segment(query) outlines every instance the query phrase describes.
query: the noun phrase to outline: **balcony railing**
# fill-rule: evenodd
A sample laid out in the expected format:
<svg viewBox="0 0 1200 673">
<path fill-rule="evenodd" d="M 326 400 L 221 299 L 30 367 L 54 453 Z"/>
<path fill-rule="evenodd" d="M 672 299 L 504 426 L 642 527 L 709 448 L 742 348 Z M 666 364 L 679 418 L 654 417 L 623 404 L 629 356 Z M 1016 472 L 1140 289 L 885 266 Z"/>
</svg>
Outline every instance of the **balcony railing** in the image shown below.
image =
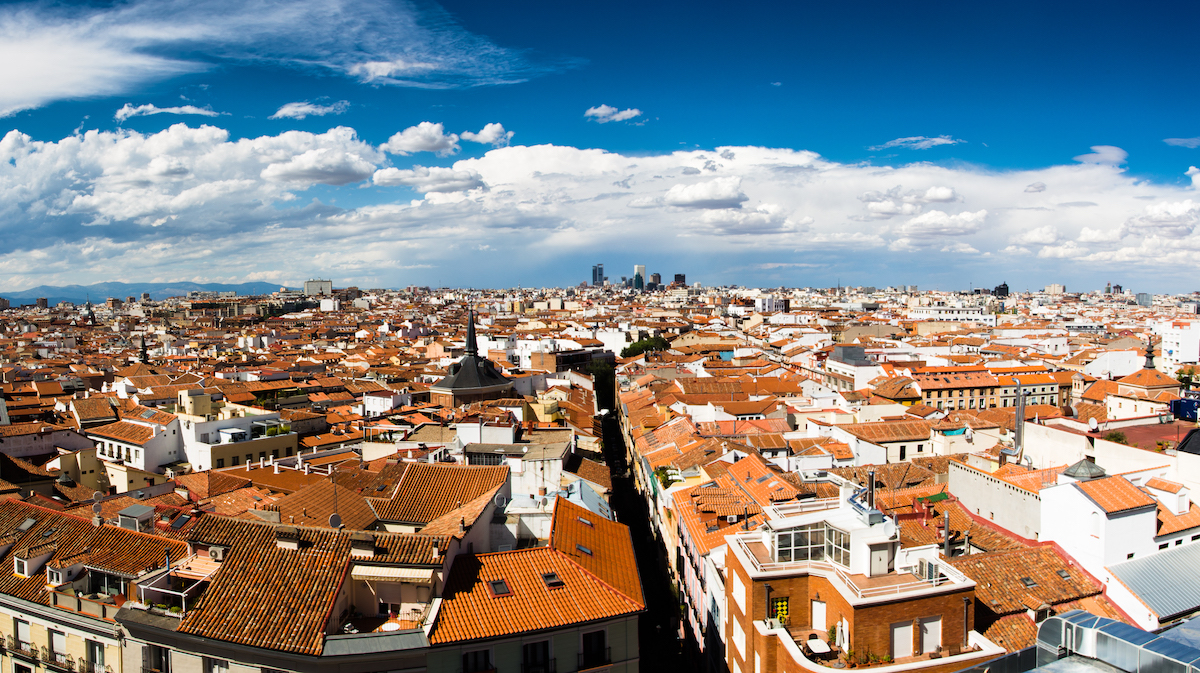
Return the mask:
<svg viewBox="0 0 1200 673">
<path fill-rule="evenodd" d="M 923 590 L 933 587 L 964 584 L 971 580 L 947 563 L 936 562 L 937 572 L 933 578 L 921 578 L 914 574 L 912 581 L 890 583 L 873 586 L 861 586 L 840 566 L 831 562 L 819 561 L 765 562 L 759 560 L 748 546 L 748 542 L 761 542 L 761 536 L 757 534 L 732 536 L 733 540 L 758 572 L 786 572 L 817 574 L 828 579 L 835 577 L 860 599 L 897 595 Z"/>
<path fill-rule="evenodd" d="M 538 663 L 523 662 L 522 667 L 522 673 L 557 673 L 556 668 L 556 658 L 551 658 L 544 662 Z"/>
<path fill-rule="evenodd" d="M 772 519 L 779 519 L 815 511 L 820 511 L 839 508 L 840 498 L 826 498 L 824 499 L 814 499 L 795 501 L 767 507 L 765 508 Z"/>
<path fill-rule="evenodd" d="M 606 647 L 602 649 L 592 650 L 586 650 L 578 654 L 578 670 L 581 671 L 606 666 L 612 664 L 611 655 L 611 647 Z"/>
</svg>

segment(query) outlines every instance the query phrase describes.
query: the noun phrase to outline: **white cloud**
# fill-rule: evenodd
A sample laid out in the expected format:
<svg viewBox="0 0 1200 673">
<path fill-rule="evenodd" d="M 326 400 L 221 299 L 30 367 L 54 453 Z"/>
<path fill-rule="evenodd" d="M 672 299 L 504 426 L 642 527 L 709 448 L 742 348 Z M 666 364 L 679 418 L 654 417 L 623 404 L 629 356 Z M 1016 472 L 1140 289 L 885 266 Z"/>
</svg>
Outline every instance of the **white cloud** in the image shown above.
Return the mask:
<svg viewBox="0 0 1200 673">
<path fill-rule="evenodd" d="M 506 132 L 502 124 L 498 123 L 487 123 L 477 134 L 466 130 L 461 135 L 462 140 L 483 144 L 487 144 L 497 147 L 508 146 L 515 132 L 509 131 Z"/>
<path fill-rule="evenodd" d="M 1191 165 L 1188 170 L 1184 174 L 1190 177 L 1194 188 L 1200 188 L 1200 168 Z"/>
<path fill-rule="evenodd" d="M 151 104 L 147 104 L 136 106 L 127 103 L 114 114 L 114 119 L 121 122 L 136 116 L 145 116 L 161 114 L 192 115 L 215 117 L 221 114 L 209 108 L 202 108 L 191 105 L 161 108 Z"/>
<path fill-rule="evenodd" d="M 321 105 L 305 101 L 288 103 L 280 107 L 269 119 L 304 119 L 309 116 L 323 116 L 331 114 L 340 115 L 347 111 L 350 106 L 349 101 L 343 100 L 327 105 Z"/>
<path fill-rule="evenodd" d="M 869 147 L 868 149 L 872 151 L 878 151 L 891 148 L 897 148 L 919 150 L 928 149 L 936 146 L 957 144 L 966 142 L 965 140 L 957 139 L 947 135 L 933 137 L 919 136 L 898 138 L 879 145 Z"/>
<path fill-rule="evenodd" d="M 85 4 L 19 3 L 0 8 L 0 110 L 0 117 L 60 100 L 114 95 L 185 73 L 201 72 L 222 63 L 252 62 L 261 65 L 316 69 L 378 84 L 446 88 L 513 83 L 576 65 L 573 61 L 538 63 L 519 52 L 506 49 L 464 30 L 442 9 L 378 0 L 293 0 L 283 3 L 266 0 L 209 0 L 200 4 L 186 0 L 133 0 L 121 3 Z"/>
<path fill-rule="evenodd" d="M 584 116 L 600 124 L 618 121 L 625 121 L 643 115 L 642 111 L 635 108 L 631 108 L 623 110 L 604 104 L 585 110 Z"/>
<path fill-rule="evenodd" d="M 1074 160 L 1081 163 L 1110 165 L 1115 166 L 1125 163 L 1128 153 L 1122 149 L 1118 147 L 1106 145 L 1097 145 L 1090 148 L 1093 152 L 1074 157 Z"/>
<path fill-rule="evenodd" d="M 678 184 L 669 189 L 663 200 L 665 204 L 683 208 L 717 209 L 738 208 L 742 202 L 748 201 L 748 197 L 741 191 L 741 179 L 736 177 L 725 177 L 688 185 Z"/>
<path fill-rule="evenodd" d="M 953 188 L 938 186 L 931 186 L 923 192 L 912 190 L 902 194 L 902 186 L 897 186 L 884 192 L 872 191 L 860 195 L 859 199 L 865 203 L 869 218 L 878 219 L 888 219 L 897 215 L 911 216 L 921 212 L 925 203 L 943 203 L 957 201 L 958 197 Z"/>
<path fill-rule="evenodd" d="M 932 210 L 908 220 L 899 227 L 899 232 L 906 238 L 924 239 L 929 238 L 939 238 L 945 236 L 961 236 L 978 233 L 982 227 L 987 215 L 987 211 L 967 212 L 952 214 L 937 210 Z"/>
<path fill-rule="evenodd" d="M 1041 227 L 1025 231 L 1019 234 L 1014 236 L 1010 239 L 1013 243 L 1027 245 L 1047 245 L 1055 243 L 1060 239 L 1060 235 L 1057 229 L 1054 225 L 1046 225 Z"/>
<path fill-rule="evenodd" d="M 447 156 L 458 153 L 461 149 L 458 144 L 459 136 L 455 134 L 445 134 L 443 123 L 433 123 L 426 121 L 393 135 L 381 148 L 391 154 L 408 155 L 419 152 L 433 152 L 440 156 Z"/>
<path fill-rule="evenodd" d="M 373 182 L 380 186 L 408 186 L 422 193 L 436 192 L 441 193 L 457 192 L 484 187 L 480 174 L 470 171 L 459 171 L 452 168 L 415 166 L 410 170 L 402 170 L 391 167 L 374 172 Z"/>
<path fill-rule="evenodd" d="M 962 254 L 979 254 L 980 251 L 968 244 L 960 242 L 955 242 L 955 243 L 947 245 L 941 248 L 941 252 L 946 252 Z"/>
<path fill-rule="evenodd" d="M 1006 272 L 1033 280 L 1052 270 L 1060 279 L 1102 273 L 1118 262 L 1133 271 L 1161 271 L 1166 260 L 1179 261 L 1171 270 L 1194 287 L 1200 276 L 1185 259 L 1200 252 L 1195 193 L 1188 185 L 1156 184 L 1109 165 L 1073 163 L 1034 170 L 1008 171 L 918 163 L 894 166 L 835 163 L 808 151 L 757 147 L 725 147 L 652 155 L 548 145 L 489 148 L 481 156 L 440 161 L 444 166 L 392 167 L 385 151 L 341 127 L 319 134 L 291 131 L 240 140 L 217 127 L 177 124 L 162 132 L 90 131 L 46 143 L 14 130 L 0 139 L 0 289 L 109 279 L 115 267 L 128 277 L 193 276 L 243 277 L 248 269 L 286 279 L 326 273 L 353 285 L 383 287 L 431 281 L 429 273 L 405 272 L 400 265 L 454 268 L 440 283 L 501 283 L 515 264 L 534 269 L 560 268 L 638 247 L 650 263 L 670 255 L 709 262 L 714 275 L 735 267 L 745 271 L 710 280 L 747 283 L 755 264 L 794 252 L 796 261 L 879 269 L 906 267 L 931 275 L 930 254 L 945 249 L 936 272 L 966 274 L 977 255 L 1005 254 Z M 886 221 L 865 216 L 872 202 L 909 210 Z M 1035 182 L 1054 185 L 1052 203 L 1022 191 Z M 1057 208 L 1057 203 L 1095 202 L 1096 208 Z M 287 248 L 289 255 L 262 255 L 262 249 Z"/>
<path fill-rule="evenodd" d="M 1163 142 L 1169 145 L 1195 149 L 1194 148 L 1200 147 L 1200 137 L 1194 137 L 1192 138 L 1168 138 L 1163 140 Z"/>
<path fill-rule="evenodd" d="M 1038 193 L 1043 192 L 1047 189 L 1045 183 L 1041 182 L 1036 182 L 1026 186 L 1023 192 L 1030 193 Z"/>
<path fill-rule="evenodd" d="M 1142 214 L 1127 220 L 1121 231 L 1121 235 L 1153 236 L 1171 239 L 1184 238 L 1192 234 L 1200 220 L 1200 204 L 1189 199 L 1181 202 L 1158 203 L 1147 206 Z"/>
</svg>

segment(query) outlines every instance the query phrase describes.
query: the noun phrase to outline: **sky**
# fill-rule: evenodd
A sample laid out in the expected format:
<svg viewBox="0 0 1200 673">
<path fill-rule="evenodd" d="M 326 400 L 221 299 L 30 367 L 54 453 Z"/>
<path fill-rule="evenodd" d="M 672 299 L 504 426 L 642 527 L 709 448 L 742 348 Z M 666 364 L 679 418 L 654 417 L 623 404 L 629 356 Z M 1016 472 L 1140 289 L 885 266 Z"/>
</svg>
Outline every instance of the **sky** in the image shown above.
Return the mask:
<svg viewBox="0 0 1200 673">
<path fill-rule="evenodd" d="M 331 278 L 337 286 L 563 287 L 589 280 L 596 262 L 616 281 L 640 264 L 668 279 L 683 272 L 690 282 L 752 286 L 917 285 L 923 289 L 966 289 L 1006 282 L 1016 291 L 1062 282 L 1069 291 L 1100 289 L 1109 281 L 1142 292 L 1200 291 L 1200 115 L 1193 33 L 1200 7 L 1190 3 L 623 2 L 604 3 L 347 0 L 133 0 L 126 2 L 0 4 L 0 290 L 107 281 L 271 282 L 294 287 L 310 277 Z"/>
</svg>

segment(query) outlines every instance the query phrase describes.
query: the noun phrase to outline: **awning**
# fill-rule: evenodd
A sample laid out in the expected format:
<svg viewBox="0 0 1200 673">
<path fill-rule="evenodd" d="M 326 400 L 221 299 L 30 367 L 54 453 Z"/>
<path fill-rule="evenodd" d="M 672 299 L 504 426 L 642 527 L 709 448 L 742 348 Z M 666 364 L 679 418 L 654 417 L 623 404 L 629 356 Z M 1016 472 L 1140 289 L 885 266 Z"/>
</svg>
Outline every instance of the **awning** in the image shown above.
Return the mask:
<svg viewBox="0 0 1200 673">
<path fill-rule="evenodd" d="M 432 583 L 435 570 L 427 568 L 413 568 L 355 565 L 351 571 L 351 578 L 355 580 L 393 582 L 426 583 Z"/>
</svg>

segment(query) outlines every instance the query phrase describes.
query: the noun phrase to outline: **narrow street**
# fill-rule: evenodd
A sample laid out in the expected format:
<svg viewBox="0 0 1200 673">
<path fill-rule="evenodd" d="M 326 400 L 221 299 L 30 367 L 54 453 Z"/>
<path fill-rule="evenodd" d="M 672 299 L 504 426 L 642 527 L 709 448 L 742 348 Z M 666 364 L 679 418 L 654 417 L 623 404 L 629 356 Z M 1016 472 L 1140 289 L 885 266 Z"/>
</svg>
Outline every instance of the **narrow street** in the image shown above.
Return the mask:
<svg viewBox="0 0 1200 673">
<path fill-rule="evenodd" d="M 628 471 L 623 438 L 615 410 L 606 416 L 604 424 L 604 454 L 612 476 L 613 489 L 610 501 L 619 521 L 630 528 L 648 611 L 640 619 L 640 667 L 642 671 L 666 671 L 685 670 L 686 659 L 677 638 L 678 616 L 678 605 L 668 580 L 667 568 L 660 548 L 651 534 L 647 506 L 635 489 Z"/>
</svg>

